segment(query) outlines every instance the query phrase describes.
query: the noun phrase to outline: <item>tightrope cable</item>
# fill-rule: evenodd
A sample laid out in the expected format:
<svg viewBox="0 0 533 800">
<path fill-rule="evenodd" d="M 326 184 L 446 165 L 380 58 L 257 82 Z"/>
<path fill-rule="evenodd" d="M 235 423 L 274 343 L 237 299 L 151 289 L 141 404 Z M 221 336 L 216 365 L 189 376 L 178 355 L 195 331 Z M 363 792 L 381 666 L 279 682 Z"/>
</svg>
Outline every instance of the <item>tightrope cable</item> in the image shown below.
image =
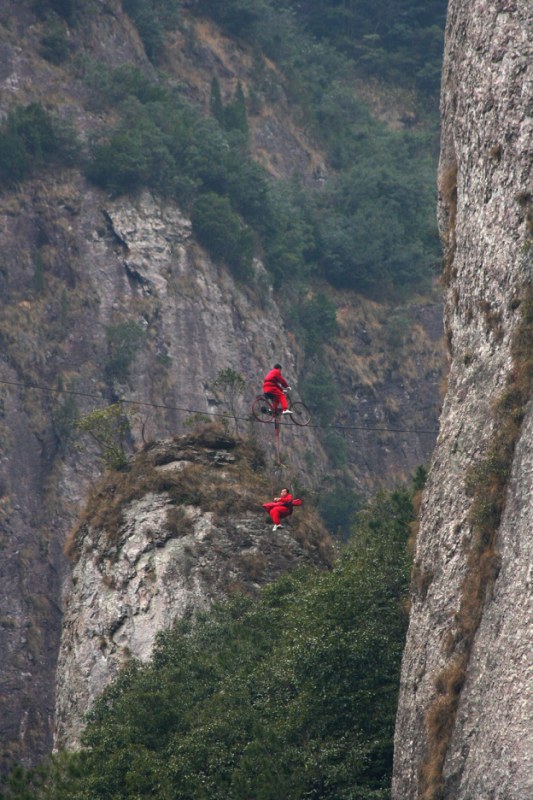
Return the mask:
<svg viewBox="0 0 533 800">
<path fill-rule="evenodd" d="M 245 417 L 227 413 L 202 410 L 126 398 L 119 398 L 114 402 L 126 405 L 137 406 L 195 414 L 233 419 L 239 421 L 250 421 L 250 416 Z M 388 428 L 372 426 L 329 424 L 314 424 L 310 423 L 303 428 L 342 430 L 346 431 L 353 430 L 388 433 L 408 433 L 430 435 L 436 435 L 439 431 L 435 429 L 396 428 Z M 102 401 L 101 395 L 76 390 L 45 387 L 38 385 L 0 379 L 0 384 L 19 388 L 25 390 L 34 390 L 52 394 L 64 394 Z M 280 421 L 279 424 L 287 426 L 295 433 L 301 433 L 293 423 Z"/>
</svg>

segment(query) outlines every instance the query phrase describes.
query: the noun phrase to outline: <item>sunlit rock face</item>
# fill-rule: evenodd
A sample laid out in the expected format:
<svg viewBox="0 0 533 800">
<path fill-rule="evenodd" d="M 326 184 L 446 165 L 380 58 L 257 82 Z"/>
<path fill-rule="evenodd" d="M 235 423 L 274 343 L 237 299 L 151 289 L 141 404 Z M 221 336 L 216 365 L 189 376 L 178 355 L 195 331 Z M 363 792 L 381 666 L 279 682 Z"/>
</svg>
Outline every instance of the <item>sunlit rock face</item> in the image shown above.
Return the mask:
<svg viewBox="0 0 533 800">
<path fill-rule="evenodd" d="M 309 509 L 298 509 L 288 523 L 274 535 L 260 503 L 269 497 L 262 456 L 256 447 L 209 428 L 200 434 L 179 437 L 155 444 L 135 459 L 124 474 L 109 475 L 92 498 L 73 545 L 73 584 L 66 606 L 57 672 L 57 746 L 77 746 L 87 710 L 121 668 L 131 657 L 145 661 L 151 654 L 157 633 L 239 591 L 255 595 L 264 584 L 303 563 L 325 568 L 332 564 L 333 547 L 320 521 Z"/>
<path fill-rule="evenodd" d="M 465 597 L 474 532 L 470 512 L 473 501 L 467 478 L 486 456 L 503 417 L 493 412 L 509 382 L 521 379 L 512 346 L 523 314 L 523 299 L 532 283 L 532 182 L 533 102 L 533 8 L 527 0 L 464 3 L 453 0 L 449 4 L 442 92 L 442 137 L 439 217 L 446 254 L 447 297 L 445 318 L 451 354 L 451 368 L 438 439 L 424 499 L 416 548 L 411 617 L 404 657 L 396 735 L 393 797 L 397 800 L 441 798 L 447 800 L 522 800 L 533 795 L 533 742 L 531 738 L 533 665 L 532 601 L 531 584 L 533 505 L 533 421 L 531 401 L 527 404 L 505 488 L 505 507 L 495 538 L 499 572 L 481 599 L 481 617 L 466 655 L 453 642 Z M 464 658 L 467 669 L 450 688 L 445 679 Z M 453 714 L 445 711 L 450 691 L 456 699 Z"/>
</svg>

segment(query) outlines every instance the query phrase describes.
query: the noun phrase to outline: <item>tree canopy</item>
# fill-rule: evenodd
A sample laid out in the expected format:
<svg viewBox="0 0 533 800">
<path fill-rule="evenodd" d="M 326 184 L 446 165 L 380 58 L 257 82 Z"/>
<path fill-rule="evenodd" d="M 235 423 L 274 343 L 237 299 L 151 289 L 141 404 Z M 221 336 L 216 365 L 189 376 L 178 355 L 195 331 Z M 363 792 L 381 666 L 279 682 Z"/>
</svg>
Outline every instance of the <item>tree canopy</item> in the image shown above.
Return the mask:
<svg viewBox="0 0 533 800">
<path fill-rule="evenodd" d="M 404 608 L 409 562 L 407 543 L 413 511 L 409 492 L 399 490 L 378 496 L 373 504 L 358 516 L 351 542 L 332 572 L 302 571 L 285 577 L 265 589 L 257 601 L 241 596 L 160 635 L 152 660 L 146 665 L 134 663 L 110 686 L 91 713 L 81 753 L 54 758 L 42 777 L 26 775 L 26 785 L 33 785 L 34 800 L 133 800 L 149 796 L 157 800 L 269 800 L 311 798 L 320 800 L 383 800 L 390 796 L 392 745 L 401 655 L 407 619 Z M 11 800 L 22 800 L 20 774 L 16 772 L 15 788 L 3 795 Z"/>
</svg>

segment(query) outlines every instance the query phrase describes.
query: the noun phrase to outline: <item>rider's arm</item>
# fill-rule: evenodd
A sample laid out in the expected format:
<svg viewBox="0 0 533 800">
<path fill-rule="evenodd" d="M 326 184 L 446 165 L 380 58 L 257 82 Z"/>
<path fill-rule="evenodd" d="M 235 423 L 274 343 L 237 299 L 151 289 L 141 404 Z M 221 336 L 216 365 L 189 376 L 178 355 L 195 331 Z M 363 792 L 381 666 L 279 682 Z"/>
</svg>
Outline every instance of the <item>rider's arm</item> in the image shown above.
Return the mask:
<svg viewBox="0 0 533 800">
<path fill-rule="evenodd" d="M 286 380 L 281 373 L 280 371 L 277 377 L 280 384 L 282 388 L 288 388 L 289 386 L 288 382 Z"/>
</svg>

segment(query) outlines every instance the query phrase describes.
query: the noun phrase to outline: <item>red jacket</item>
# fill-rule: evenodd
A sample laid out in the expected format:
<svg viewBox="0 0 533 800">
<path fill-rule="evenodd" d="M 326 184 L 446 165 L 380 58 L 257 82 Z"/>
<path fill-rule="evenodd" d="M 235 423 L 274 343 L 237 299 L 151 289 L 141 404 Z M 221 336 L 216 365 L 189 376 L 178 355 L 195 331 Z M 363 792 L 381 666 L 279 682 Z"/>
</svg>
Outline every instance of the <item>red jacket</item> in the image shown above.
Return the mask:
<svg viewBox="0 0 533 800">
<path fill-rule="evenodd" d="M 283 388 L 287 388 L 289 384 L 282 375 L 281 370 L 272 368 L 265 377 L 263 387 L 263 392 L 268 393 L 272 388 L 277 389 Z"/>
<path fill-rule="evenodd" d="M 268 511 L 275 507 L 286 508 L 286 516 L 291 515 L 293 511 L 293 506 L 302 506 L 302 500 L 298 498 L 293 498 L 293 495 L 288 494 L 281 500 L 280 500 L 263 504 L 263 508 Z"/>
</svg>

